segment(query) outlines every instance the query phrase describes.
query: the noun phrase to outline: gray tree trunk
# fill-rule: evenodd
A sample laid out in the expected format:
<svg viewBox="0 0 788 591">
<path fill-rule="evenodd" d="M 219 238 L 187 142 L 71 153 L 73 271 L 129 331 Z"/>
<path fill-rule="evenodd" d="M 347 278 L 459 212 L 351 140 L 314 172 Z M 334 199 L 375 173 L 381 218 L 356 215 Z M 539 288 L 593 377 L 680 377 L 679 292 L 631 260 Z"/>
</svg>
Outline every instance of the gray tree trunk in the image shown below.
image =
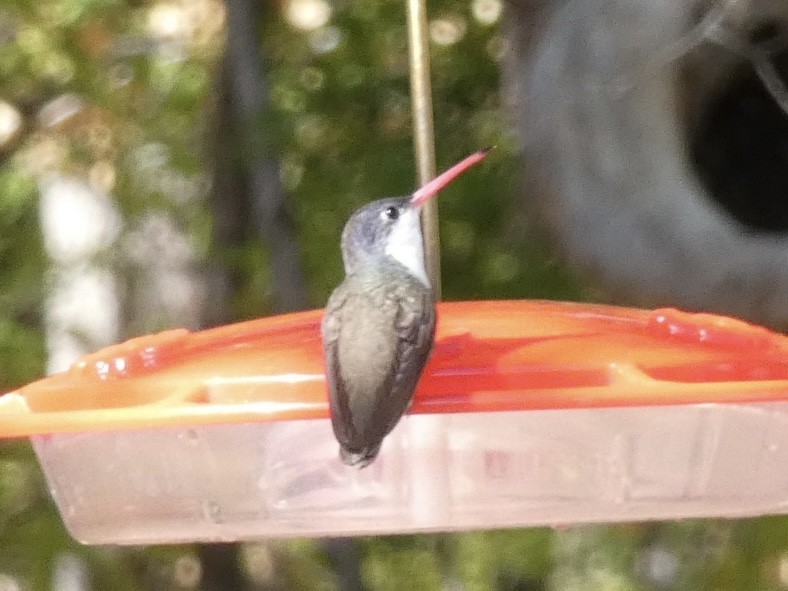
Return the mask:
<svg viewBox="0 0 788 591">
<path fill-rule="evenodd" d="M 228 35 L 227 44 L 229 73 L 232 91 L 232 105 L 240 134 L 241 145 L 250 147 L 243 155 L 250 198 L 261 235 L 269 249 L 274 283 L 272 287 L 274 312 L 285 312 L 305 309 L 308 304 L 308 293 L 292 211 L 286 200 L 279 175 L 278 161 L 273 154 L 261 152 L 260 118 L 269 106 L 269 89 L 257 26 L 262 15 L 258 3 L 251 0 L 227 0 Z"/>
</svg>

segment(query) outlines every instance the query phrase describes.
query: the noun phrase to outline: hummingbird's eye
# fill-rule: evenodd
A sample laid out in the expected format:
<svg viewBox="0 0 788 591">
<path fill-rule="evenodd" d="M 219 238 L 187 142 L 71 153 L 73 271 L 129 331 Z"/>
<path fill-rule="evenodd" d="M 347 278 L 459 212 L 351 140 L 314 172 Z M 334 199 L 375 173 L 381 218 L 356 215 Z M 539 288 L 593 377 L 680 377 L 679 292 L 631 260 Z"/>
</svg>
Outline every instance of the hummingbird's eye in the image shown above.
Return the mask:
<svg viewBox="0 0 788 591">
<path fill-rule="evenodd" d="M 399 209 L 393 206 L 389 206 L 384 212 L 386 217 L 390 220 L 397 220 L 399 216 Z"/>
</svg>

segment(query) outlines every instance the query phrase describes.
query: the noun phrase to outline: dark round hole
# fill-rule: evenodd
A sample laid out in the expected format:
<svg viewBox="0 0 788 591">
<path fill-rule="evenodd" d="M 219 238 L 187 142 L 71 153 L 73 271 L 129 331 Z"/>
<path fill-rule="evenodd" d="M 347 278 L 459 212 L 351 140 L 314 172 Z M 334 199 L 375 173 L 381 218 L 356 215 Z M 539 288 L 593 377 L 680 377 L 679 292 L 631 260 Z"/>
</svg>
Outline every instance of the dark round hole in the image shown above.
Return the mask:
<svg viewBox="0 0 788 591">
<path fill-rule="evenodd" d="M 730 82 L 719 96 L 709 102 L 690 141 L 693 161 L 699 176 L 714 200 L 734 218 L 749 229 L 760 232 L 782 233 L 788 231 L 788 117 L 765 87 L 750 64 L 745 64 L 737 71 L 732 73 Z M 788 86 L 788 50 L 772 57 L 775 68 L 783 82 Z"/>
</svg>

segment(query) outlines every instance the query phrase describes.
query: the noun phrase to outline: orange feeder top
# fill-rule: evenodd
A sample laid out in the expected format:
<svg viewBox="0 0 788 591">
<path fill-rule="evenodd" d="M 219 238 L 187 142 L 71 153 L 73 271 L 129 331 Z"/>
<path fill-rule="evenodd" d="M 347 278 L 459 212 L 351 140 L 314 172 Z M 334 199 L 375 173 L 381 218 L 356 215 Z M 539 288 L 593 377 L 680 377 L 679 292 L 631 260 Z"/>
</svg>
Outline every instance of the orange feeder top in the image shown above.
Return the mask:
<svg viewBox="0 0 788 591">
<path fill-rule="evenodd" d="M 788 338 L 738 320 L 707 314 L 689 314 L 670 309 L 647 311 L 598 305 L 535 301 L 441 302 L 434 350 L 417 390 L 411 413 L 444 413 L 786 400 L 788 396 Z M 48 377 L 0 397 L 0 438 L 49 433 L 317 418 L 328 416 L 319 325 L 321 310 L 250 321 L 194 333 L 182 329 L 136 338 L 83 357 L 66 372 Z"/>
</svg>

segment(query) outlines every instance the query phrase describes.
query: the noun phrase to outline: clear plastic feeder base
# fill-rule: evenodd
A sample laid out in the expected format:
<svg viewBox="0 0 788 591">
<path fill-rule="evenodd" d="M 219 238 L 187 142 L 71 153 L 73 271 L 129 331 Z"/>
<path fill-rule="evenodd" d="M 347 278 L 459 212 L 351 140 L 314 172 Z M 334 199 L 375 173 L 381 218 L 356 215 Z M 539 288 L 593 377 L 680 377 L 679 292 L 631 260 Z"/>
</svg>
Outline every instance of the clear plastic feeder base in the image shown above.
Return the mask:
<svg viewBox="0 0 788 591">
<path fill-rule="evenodd" d="M 407 416 L 385 441 L 380 457 L 362 471 L 342 465 L 328 420 L 304 420 L 34 436 L 32 441 L 61 514 L 74 537 L 84 542 L 133 544 L 257 539 L 270 537 L 373 534 L 674 518 L 700 516 L 734 516 L 788 512 L 788 403 L 721 404 L 418 415 Z"/>
</svg>

